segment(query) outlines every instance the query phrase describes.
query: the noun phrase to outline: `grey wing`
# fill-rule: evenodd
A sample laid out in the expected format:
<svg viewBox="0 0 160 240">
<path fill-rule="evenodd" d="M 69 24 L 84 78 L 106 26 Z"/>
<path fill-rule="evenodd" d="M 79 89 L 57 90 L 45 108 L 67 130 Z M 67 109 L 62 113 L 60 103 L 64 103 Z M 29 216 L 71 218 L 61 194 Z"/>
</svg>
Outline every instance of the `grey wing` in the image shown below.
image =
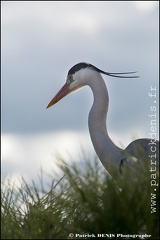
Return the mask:
<svg viewBox="0 0 160 240">
<path fill-rule="evenodd" d="M 138 163 L 139 164 L 144 161 L 145 161 L 151 164 L 152 163 L 158 165 L 159 163 L 159 141 L 154 139 L 142 138 L 144 139 L 137 139 L 132 142 L 128 145 L 124 151 L 124 157 L 121 161 L 119 167 L 120 174 L 122 171 L 126 165 L 126 164 L 132 166 Z"/>
</svg>

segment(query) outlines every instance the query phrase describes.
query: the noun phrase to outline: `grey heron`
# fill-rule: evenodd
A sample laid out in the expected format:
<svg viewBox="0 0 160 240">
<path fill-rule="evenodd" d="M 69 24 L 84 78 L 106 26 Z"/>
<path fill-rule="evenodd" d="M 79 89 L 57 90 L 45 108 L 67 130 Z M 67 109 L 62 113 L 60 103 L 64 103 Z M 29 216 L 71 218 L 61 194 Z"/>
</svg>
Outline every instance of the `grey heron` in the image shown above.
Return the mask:
<svg viewBox="0 0 160 240">
<path fill-rule="evenodd" d="M 157 159 L 158 143 L 155 139 L 151 139 L 145 138 L 135 140 L 128 145 L 124 150 L 115 145 L 109 136 L 106 125 L 106 121 L 109 103 L 109 97 L 107 87 L 105 82 L 101 74 L 104 74 L 112 77 L 125 78 L 136 78 L 139 76 L 129 75 L 136 72 L 111 73 L 103 71 L 91 64 L 82 62 L 73 66 L 68 72 L 66 83 L 64 85 L 60 90 L 53 98 L 50 102 L 47 107 L 48 108 L 52 106 L 64 97 L 74 91 L 84 86 L 88 85 L 91 89 L 93 93 L 94 99 L 93 104 L 90 111 L 88 119 L 88 123 L 90 135 L 94 148 L 99 158 L 107 171 L 112 163 L 116 166 L 117 170 L 121 172 L 121 168 L 125 162 L 135 159 L 138 160 L 142 158 L 142 156 L 149 157 L 153 151 L 153 149 Z"/>
</svg>

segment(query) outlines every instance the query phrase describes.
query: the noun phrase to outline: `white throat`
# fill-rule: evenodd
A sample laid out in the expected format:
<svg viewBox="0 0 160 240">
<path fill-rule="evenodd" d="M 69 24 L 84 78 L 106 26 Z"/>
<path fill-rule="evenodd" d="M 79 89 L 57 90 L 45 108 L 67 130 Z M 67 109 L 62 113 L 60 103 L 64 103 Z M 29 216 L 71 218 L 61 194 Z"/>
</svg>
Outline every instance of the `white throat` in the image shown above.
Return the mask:
<svg viewBox="0 0 160 240">
<path fill-rule="evenodd" d="M 107 88 L 105 83 L 101 75 L 102 74 L 97 73 L 95 77 L 95 73 L 94 72 L 93 79 L 88 84 L 91 88 L 93 92 L 94 96 L 94 101 L 92 107 L 90 111 L 88 120 L 89 130 L 92 142 L 96 152 L 102 163 L 106 168 L 107 170 L 111 163 L 115 163 L 116 166 L 119 166 L 120 162 L 122 158 L 122 149 L 119 148 L 113 143 L 108 134 L 106 126 L 106 121 L 108 109 L 109 102 L 109 98 Z"/>
</svg>

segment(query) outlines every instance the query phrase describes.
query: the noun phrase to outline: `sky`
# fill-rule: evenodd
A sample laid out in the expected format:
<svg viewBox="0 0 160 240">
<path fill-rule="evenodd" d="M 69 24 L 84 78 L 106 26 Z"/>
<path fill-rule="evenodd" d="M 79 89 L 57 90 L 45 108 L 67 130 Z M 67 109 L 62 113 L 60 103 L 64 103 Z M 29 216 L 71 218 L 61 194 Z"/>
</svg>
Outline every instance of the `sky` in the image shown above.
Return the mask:
<svg viewBox="0 0 160 240">
<path fill-rule="evenodd" d="M 52 168 L 56 169 L 56 154 L 59 153 L 66 161 L 70 161 L 71 155 L 73 159 L 78 159 L 82 149 L 91 156 L 95 155 L 88 131 L 88 114 L 92 105 L 93 99 L 91 90 L 87 87 L 67 96 L 50 109 L 45 108 L 65 82 L 68 71 L 71 67 L 79 62 L 88 62 L 105 71 L 112 72 L 137 71 L 140 78 L 134 79 L 122 79 L 103 76 L 106 82 L 109 93 L 109 108 L 107 120 L 107 128 L 110 136 L 117 145 L 125 147 L 136 138 L 149 137 L 151 122 L 152 106 L 156 106 L 156 118 L 158 122 L 158 51 L 159 34 L 158 15 L 158 1 L 27 1 L 1 1 L 1 120 L 2 176 L 5 178 L 9 176 L 15 180 L 22 176 L 29 180 L 35 178 L 41 167 L 50 175 Z M 151 89 L 155 89 L 156 99 L 150 96 Z M 158 138 L 158 123 L 156 137 Z"/>
</svg>

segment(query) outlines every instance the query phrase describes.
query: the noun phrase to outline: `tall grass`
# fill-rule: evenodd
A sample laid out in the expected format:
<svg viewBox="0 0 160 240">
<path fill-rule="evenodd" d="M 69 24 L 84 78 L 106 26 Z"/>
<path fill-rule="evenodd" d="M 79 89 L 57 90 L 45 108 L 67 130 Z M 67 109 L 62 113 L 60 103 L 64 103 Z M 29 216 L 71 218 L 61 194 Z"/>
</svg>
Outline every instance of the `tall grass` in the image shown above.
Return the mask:
<svg viewBox="0 0 160 240">
<path fill-rule="evenodd" d="M 72 163 L 68 165 L 59 157 L 58 162 L 63 176 L 56 181 L 51 179 L 49 191 L 44 188 L 42 178 L 39 180 L 40 184 L 36 185 L 34 181 L 29 185 L 22 177 L 21 182 L 21 187 L 13 186 L 8 183 L 5 187 L 2 183 L 1 205 L 2 203 L 1 218 L 2 228 L 1 239 L 57 239 L 80 238 L 80 233 L 82 238 L 90 238 L 98 235 L 96 234 L 109 234 L 104 236 L 108 236 L 112 233 L 112 239 L 116 239 L 117 234 L 130 235 L 135 234 L 140 236 L 145 234 L 150 235 L 149 239 L 159 239 L 158 217 L 159 209 L 159 189 L 156 188 L 155 206 L 156 212 L 151 213 L 151 193 L 153 190 L 150 183 L 150 173 L 148 165 L 144 164 L 140 171 L 127 170 L 123 177 L 115 171 L 114 166 L 110 169 L 112 177 L 103 169 L 96 158 L 91 161 L 84 153 L 81 163 Z M 134 237 L 124 238 L 129 239 Z"/>
</svg>

